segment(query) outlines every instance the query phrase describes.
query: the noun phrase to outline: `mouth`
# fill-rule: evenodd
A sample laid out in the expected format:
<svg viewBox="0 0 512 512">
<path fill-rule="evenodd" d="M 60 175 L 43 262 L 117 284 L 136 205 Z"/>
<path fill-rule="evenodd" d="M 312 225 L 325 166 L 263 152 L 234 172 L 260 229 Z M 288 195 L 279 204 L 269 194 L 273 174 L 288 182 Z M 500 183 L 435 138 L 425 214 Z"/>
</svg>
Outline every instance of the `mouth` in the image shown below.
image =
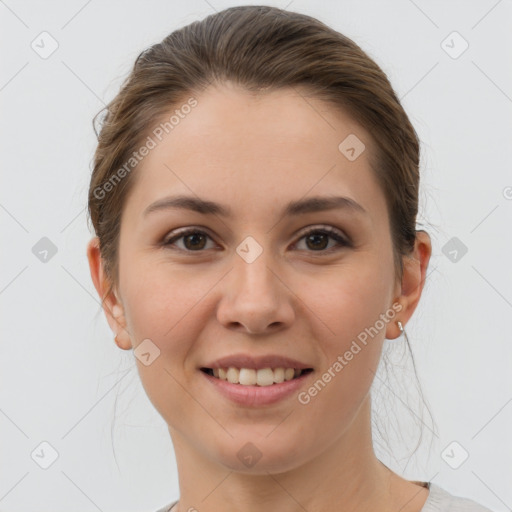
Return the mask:
<svg viewBox="0 0 512 512">
<path fill-rule="evenodd" d="M 260 368 L 262 369 L 228 367 L 229 368 L 209 368 L 203 367 L 199 369 L 208 375 L 217 379 L 242 386 L 251 386 L 264 387 L 271 386 L 288 381 L 297 379 L 304 375 L 313 371 L 313 368 L 308 368 L 302 369 L 277 367 L 279 368 Z"/>
</svg>

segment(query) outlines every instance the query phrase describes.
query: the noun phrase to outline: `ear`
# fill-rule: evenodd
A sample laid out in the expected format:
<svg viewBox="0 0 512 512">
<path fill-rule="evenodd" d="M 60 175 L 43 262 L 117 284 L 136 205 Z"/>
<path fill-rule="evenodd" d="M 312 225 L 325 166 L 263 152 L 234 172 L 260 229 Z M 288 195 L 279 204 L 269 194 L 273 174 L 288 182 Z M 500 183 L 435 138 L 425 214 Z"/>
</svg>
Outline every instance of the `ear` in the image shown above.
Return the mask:
<svg viewBox="0 0 512 512">
<path fill-rule="evenodd" d="M 126 323 L 123 305 L 117 298 L 115 293 L 111 292 L 105 299 L 102 305 L 105 314 L 109 325 L 116 337 L 116 342 L 119 347 L 125 350 L 130 350 L 132 347 L 130 336 L 126 329 Z M 89 242 L 87 246 L 87 256 L 89 263 L 91 277 L 101 300 L 109 288 L 110 282 L 105 274 L 99 246 L 99 237 L 94 237 Z"/>
<path fill-rule="evenodd" d="M 417 231 L 414 250 L 412 254 L 403 258 L 404 270 L 399 295 L 394 301 L 394 303 L 399 303 L 402 307 L 393 322 L 389 323 L 386 330 L 386 339 L 394 339 L 400 336 L 401 332 L 396 321 L 400 321 L 404 327 L 414 312 L 417 306 L 421 296 L 425 282 L 426 272 L 431 255 L 432 247 L 430 237 L 424 230 Z"/>
</svg>

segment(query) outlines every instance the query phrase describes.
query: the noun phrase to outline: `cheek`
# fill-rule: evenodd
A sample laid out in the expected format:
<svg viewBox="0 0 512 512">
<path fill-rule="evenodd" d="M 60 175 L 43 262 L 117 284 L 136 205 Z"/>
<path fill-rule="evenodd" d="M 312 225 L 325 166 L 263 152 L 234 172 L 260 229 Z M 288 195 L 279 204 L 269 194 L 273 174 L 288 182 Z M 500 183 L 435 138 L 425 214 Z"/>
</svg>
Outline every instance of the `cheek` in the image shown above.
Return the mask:
<svg viewBox="0 0 512 512">
<path fill-rule="evenodd" d="M 348 404 L 353 401 L 358 401 L 365 396 L 372 382 L 379 363 L 386 327 L 381 315 L 389 309 L 388 301 L 391 283 L 390 278 L 385 277 L 386 269 L 381 268 L 376 258 L 371 265 L 368 258 L 361 258 L 359 265 L 339 271 L 319 292 L 318 286 L 314 295 L 309 294 L 309 307 L 322 322 L 314 322 L 320 328 L 314 336 L 319 340 L 326 366 L 319 371 L 325 376 L 329 390 L 326 395 L 332 393 L 332 401 Z"/>
<path fill-rule="evenodd" d="M 337 348 L 348 348 L 352 339 L 356 339 L 360 333 L 376 325 L 383 337 L 385 332 L 381 323 L 377 323 L 379 316 L 389 308 L 389 300 L 392 283 L 391 276 L 386 277 L 390 269 L 382 268 L 377 259 L 367 254 L 355 264 L 334 272 L 330 279 L 326 280 L 320 291 L 318 287 L 309 287 L 316 290 L 316 294 L 308 293 L 310 300 L 310 307 L 329 328 L 330 335 L 326 338 L 332 340 L 331 344 Z"/>
<path fill-rule="evenodd" d="M 206 279 L 196 279 L 179 272 L 166 270 L 154 263 L 140 272 L 126 273 L 123 285 L 123 297 L 127 305 L 127 319 L 134 349 L 144 340 L 149 339 L 158 347 L 159 355 L 147 366 L 135 356 L 141 382 L 150 400 L 163 417 L 169 422 L 181 414 L 184 418 L 190 405 L 190 396 L 184 392 L 182 386 L 186 379 L 184 372 L 191 375 L 197 370 L 191 367 L 192 360 L 188 357 L 195 340 L 199 339 L 206 320 L 202 317 L 205 309 L 201 299 L 213 285 L 207 286 Z M 188 364 L 190 368 L 183 367 Z"/>
<path fill-rule="evenodd" d="M 159 347 L 162 352 L 171 351 L 176 355 L 187 349 L 187 340 L 195 339 L 201 327 L 201 322 L 197 321 L 197 316 L 201 315 L 202 307 L 201 300 L 210 287 L 205 279 L 198 279 L 188 274 L 155 262 L 146 265 L 140 264 L 132 268 L 138 268 L 137 272 L 125 273 L 123 284 L 123 297 L 127 305 L 127 318 L 135 347 L 144 339 L 149 338 Z"/>
</svg>

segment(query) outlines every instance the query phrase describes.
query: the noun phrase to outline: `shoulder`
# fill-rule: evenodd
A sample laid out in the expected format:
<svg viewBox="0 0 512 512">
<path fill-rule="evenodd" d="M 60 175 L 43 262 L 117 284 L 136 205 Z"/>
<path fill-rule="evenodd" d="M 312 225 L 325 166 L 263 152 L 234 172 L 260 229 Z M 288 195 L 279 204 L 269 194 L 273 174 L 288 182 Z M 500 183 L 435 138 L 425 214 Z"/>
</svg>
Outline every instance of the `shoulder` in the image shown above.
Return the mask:
<svg viewBox="0 0 512 512">
<path fill-rule="evenodd" d="M 429 495 L 421 511 L 422 512 L 494 512 L 471 499 L 458 496 L 452 494 L 436 484 L 429 482 Z"/>
<path fill-rule="evenodd" d="M 177 503 L 177 500 L 157 510 L 156 512 L 170 512 L 172 507 Z"/>
<path fill-rule="evenodd" d="M 494 512 L 471 499 L 457 496 L 455 496 L 436 484 L 429 482 L 429 495 L 421 511 L 422 512 Z M 156 512 L 170 512 L 171 508 L 177 503 L 177 500 L 157 510 Z"/>
</svg>

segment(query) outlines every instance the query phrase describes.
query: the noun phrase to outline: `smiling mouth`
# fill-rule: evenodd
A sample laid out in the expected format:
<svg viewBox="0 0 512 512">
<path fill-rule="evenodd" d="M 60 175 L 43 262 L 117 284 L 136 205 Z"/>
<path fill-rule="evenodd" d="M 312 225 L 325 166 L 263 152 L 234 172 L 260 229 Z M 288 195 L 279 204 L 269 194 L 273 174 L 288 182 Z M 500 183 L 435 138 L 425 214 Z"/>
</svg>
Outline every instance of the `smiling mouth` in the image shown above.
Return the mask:
<svg viewBox="0 0 512 512">
<path fill-rule="evenodd" d="M 235 384 L 246 386 L 268 386 L 281 383 L 287 381 L 297 379 L 313 371 L 312 368 L 303 369 L 285 368 L 267 368 L 256 370 L 243 368 L 239 369 L 234 367 L 213 369 L 204 367 L 199 369 L 209 376 Z"/>
</svg>

